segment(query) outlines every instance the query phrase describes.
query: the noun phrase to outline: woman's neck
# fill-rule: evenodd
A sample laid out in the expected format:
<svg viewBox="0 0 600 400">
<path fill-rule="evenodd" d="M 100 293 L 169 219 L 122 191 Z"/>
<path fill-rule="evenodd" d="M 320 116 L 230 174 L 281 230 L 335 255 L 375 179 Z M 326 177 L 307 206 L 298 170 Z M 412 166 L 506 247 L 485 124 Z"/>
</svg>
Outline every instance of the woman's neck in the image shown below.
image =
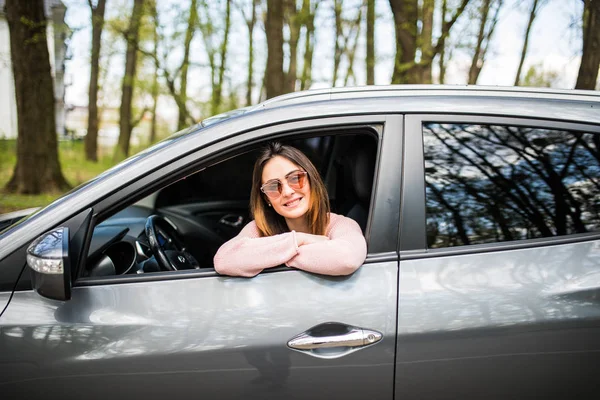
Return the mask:
<svg viewBox="0 0 600 400">
<path fill-rule="evenodd" d="M 286 219 L 286 223 L 290 231 L 295 230 L 293 231 L 304 233 L 311 233 L 309 227 L 308 221 L 304 218 L 297 218 L 295 219 Z"/>
</svg>

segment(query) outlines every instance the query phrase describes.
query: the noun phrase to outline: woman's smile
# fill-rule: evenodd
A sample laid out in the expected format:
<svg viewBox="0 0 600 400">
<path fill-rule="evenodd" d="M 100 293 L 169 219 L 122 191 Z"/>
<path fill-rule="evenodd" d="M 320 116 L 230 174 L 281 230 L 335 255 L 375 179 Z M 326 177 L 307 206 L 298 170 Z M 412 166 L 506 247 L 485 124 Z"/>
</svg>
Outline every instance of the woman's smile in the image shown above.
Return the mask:
<svg viewBox="0 0 600 400">
<path fill-rule="evenodd" d="M 299 204 L 303 199 L 303 197 L 299 197 L 284 203 L 284 206 L 289 208 L 293 208 L 299 205 Z"/>
</svg>

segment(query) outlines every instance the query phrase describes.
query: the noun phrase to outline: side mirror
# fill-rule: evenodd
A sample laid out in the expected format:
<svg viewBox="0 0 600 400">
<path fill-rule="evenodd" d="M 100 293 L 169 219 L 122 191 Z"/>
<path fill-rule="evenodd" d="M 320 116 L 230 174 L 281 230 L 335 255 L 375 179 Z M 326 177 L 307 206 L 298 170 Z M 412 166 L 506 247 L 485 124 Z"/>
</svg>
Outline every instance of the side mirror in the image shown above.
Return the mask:
<svg viewBox="0 0 600 400">
<path fill-rule="evenodd" d="M 44 234 L 36 239 L 27 249 L 27 263 L 32 273 L 32 281 L 33 289 L 39 294 L 44 297 L 57 300 L 69 300 L 71 296 L 71 275 L 69 253 L 69 229 L 66 227 L 60 227 Z"/>
</svg>

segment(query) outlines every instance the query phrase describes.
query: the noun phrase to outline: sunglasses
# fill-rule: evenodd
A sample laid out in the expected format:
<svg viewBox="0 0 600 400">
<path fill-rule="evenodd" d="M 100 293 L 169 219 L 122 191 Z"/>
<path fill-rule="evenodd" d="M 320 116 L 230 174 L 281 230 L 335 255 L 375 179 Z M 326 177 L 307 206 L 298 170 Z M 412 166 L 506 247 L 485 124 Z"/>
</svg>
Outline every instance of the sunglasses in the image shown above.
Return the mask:
<svg viewBox="0 0 600 400">
<path fill-rule="evenodd" d="M 293 189 L 301 189 L 304 187 L 308 173 L 305 171 L 300 171 L 296 170 L 298 171 L 293 171 L 286 175 L 285 178 L 287 185 Z M 273 199 L 277 198 L 281 195 L 283 188 L 283 184 L 279 179 L 275 179 L 267 182 L 261 186 L 260 190 L 267 196 Z"/>
</svg>

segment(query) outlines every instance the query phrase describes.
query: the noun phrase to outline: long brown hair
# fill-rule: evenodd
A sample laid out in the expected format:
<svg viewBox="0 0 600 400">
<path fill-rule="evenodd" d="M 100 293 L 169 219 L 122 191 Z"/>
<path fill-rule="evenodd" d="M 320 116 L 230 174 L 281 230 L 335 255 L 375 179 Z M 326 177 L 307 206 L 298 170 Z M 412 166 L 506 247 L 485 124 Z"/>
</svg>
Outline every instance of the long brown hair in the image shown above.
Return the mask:
<svg viewBox="0 0 600 400">
<path fill-rule="evenodd" d="M 329 201 L 327 191 L 318 171 L 306 155 L 299 150 L 291 146 L 283 145 L 278 142 L 270 142 L 262 151 L 255 163 L 253 172 L 250 205 L 250 209 L 261 236 L 270 236 L 290 231 L 284 218 L 268 205 L 267 197 L 260 190 L 262 183 L 262 175 L 264 167 L 269 160 L 277 156 L 284 157 L 307 172 L 310 185 L 310 203 L 306 216 L 311 234 L 325 235 L 329 220 Z"/>
</svg>

